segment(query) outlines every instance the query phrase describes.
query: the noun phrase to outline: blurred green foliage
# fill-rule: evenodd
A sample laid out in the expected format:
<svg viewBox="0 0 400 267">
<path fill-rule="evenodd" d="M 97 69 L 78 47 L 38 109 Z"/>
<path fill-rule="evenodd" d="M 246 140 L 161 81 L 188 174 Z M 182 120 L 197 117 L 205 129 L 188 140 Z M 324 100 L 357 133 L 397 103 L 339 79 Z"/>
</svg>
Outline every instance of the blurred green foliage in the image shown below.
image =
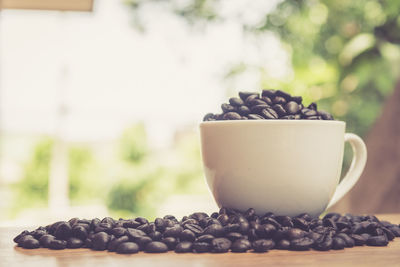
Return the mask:
<svg viewBox="0 0 400 267">
<path fill-rule="evenodd" d="M 392 91 L 400 75 L 400 0 L 356 0 L 352 1 L 342 0 L 335 1 L 325 0 L 281 0 L 273 11 L 257 17 L 260 21 L 248 23 L 240 20 L 240 15 L 230 18 L 221 8 L 223 3 L 229 6 L 229 0 L 189 0 L 185 1 L 169 0 L 162 1 L 154 0 L 128 0 L 134 17 L 140 18 L 140 10 L 147 5 L 158 5 L 164 7 L 167 12 L 177 14 L 189 23 L 199 22 L 218 23 L 225 20 L 234 20 L 242 23 L 242 27 L 246 34 L 252 34 L 256 36 L 274 34 L 280 39 L 284 48 L 291 57 L 291 62 L 294 75 L 280 80 L 273 78 L 261 65 L 258 69 L 263 76 L 262 87 L 282 89 L 294 94 L 303 96 L 306 104 L 316 100 L 321 108 L 331 112 L 338 119 L 346 121 L 348 130 L 364 136 L 380 112 L 383 101 Z M 225 73 L 229 79 L 255 66 L 246 65 L 246 61 L 229 66 Z M 235 90 L 227 88 L 228 93 Z"/>
<path fill-rule="evenodd" d="M 14 196 L 13 204 L 10 210 L 12 214 L 10 215 L 15 215 L 23 209 L 35 207 L 43 207 L 47 205 L 48 197 L 48 187 L 54 139 L 47 137 L 41 140 L 34 146 L 32 154 L 29 160 L 24 164 L 22 178 L 17 183 L 13 184 Z M 86 147 L 70 145 L 68 149 L 68 167 L 69 189 L 69 196 L 72 203 L 84 201 L 89 201 L 93 195 L 96 195 L 101 185 L 95 182 L 94 169 L 94 160 L 91 151 Z"/>
</svg>

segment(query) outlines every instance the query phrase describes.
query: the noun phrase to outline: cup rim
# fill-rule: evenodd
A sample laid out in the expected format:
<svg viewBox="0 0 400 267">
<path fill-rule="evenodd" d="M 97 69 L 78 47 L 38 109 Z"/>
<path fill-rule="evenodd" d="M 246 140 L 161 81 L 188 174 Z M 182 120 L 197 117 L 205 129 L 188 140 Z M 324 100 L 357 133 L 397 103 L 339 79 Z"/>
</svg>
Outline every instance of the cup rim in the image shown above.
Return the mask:
<svg viewBox="0 0 400 267">
<path fill-rule="evenodd" d="M 276 119 L 270 120 L 264 119 L 266 120 L 231 120 L 209 121 L 204 121 L 200 123 L 200 127 L 204 126 L 219 125 L 235 125 L 240 124 L 261 125 L 265 124 L 270 125 L 314 125 L 318 124 L 337 125 L 345 125 L 346 123 L 345 121 L 333 120 L 304 120 L 306 119 L 300 120 L 292 120 Z"/>
</svg>

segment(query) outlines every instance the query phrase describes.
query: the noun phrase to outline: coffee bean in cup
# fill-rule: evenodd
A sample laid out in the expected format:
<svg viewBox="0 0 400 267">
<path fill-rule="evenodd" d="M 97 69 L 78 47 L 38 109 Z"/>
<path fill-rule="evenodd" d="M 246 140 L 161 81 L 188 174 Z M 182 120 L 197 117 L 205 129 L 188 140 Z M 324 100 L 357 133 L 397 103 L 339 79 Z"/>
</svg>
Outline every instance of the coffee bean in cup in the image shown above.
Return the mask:
<svg viewBox="0 0 400 267">
<path fill-rule="evenodd" d="M 221 105 L 222 113 L 218 114 L 209 113 L 204 116 L 203 121 L 236 120 L 261 120 L 265 119 L 269 120 L 274 119 L 297 120 L 334 120 L 332 115 L 324 111 L 318 111 L 316 103 L 312 103 L 306 107 L 303 105 L 301 96 L 292 96 L 286 92 L 279 90 L 268 89 L 262 90 L 261 94 L 257 92 L 239 92 L 239 97 L 233 97 L 229 99 L 229 103 L 224 103 Z"/>
<path fill-rule="evenodd" d="M 142 217 L 115 220 L 109 217 L 100 220 L 96 218 L 91 220 L 74 218 L 68 221 L 58 222 L 37 229 L 33 231 L 23 231 L 14 238 L 14 242 L 24 249 L 48 248 L 54 250 L 85 248 L 101 251 L 115 252 L 121 254 L 133 254 L 143 251 L 147 253 L 164 253 L 172 250 L 178 253 L 224 253 L 228 252 L 243 253 L 250 251 L 261 253 L 274 249 L 297 250 L 301 251 L 313 249 L 319 251 L 337 250 L 359 246 L 385 246 L 396 237 L 400 237 L 400 225 L 380 220 L 373 215 L 361 216 L 347 214 L 329 213 L 321 218 L 303 214 L 292 217 L 275 215 L 270 212 L 259 216 L 252 208 L 244 212 L 227 208 L 221 208 L 219 212 L 215 212 L 209 215 L 203 212 L 197 212 L 178 220 L 175 216 L 169 215 L 150 221 Z"/>
</svg>

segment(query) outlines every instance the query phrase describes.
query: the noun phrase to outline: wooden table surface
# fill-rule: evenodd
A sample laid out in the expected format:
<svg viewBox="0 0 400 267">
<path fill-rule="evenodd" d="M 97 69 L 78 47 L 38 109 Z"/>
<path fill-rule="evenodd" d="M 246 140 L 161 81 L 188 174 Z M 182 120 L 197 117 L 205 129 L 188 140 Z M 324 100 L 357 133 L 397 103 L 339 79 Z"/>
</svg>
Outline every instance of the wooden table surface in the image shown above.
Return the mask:
<svg viewBox="0 0 400 267">
<path fill-rule="evenodd" d="M 94 251 L 87 249 L 73 249 L 57 251 L 42 248 L 40 249 L 28 250 L 16 247 L 11 239 L 24 229 L 18 228 L 0 228 L 0 267 L 20 266 L 24 265 L 28 267 L 35 266 L 47 267 L 48 266 L 72 266 L 76 267 L 91 266 L 169 266 L 173 267 L 186 266 L 204 267 L 223 266 L 342 266 L 400 266 L 400 238 L 397 238 L 386 247 L 371 247 L 365 246 L 361 247 L 347 248 L 343 250 L 323 252 L 310 250 L 301 252 L 274 250 L 262 254 L 258 254 L 249 252 L 244 254 L 238 253 L 213 254 L 209 253 L 205 254 L 177 254 L 173 252 L 162 254 L 149 254 L 141 252 L 137 254 L 127 255 L 120 255 L 113 253 L 102 251 Z M 378 218 L 382 220 L 387 220 L 393 223 L 400 223 L 400 214 L 393 215 L 379 215 Z M 33 228 L 27 230 L 34 230 L 34 226 Z"/>
</svg>

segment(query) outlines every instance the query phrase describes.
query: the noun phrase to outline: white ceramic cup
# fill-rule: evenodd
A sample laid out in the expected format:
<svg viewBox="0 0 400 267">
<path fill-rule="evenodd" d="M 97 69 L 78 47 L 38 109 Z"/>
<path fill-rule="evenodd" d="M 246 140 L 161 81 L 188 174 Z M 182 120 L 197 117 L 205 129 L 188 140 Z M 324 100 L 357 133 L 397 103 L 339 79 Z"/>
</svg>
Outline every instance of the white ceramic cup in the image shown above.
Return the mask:
<svg viewBox="0 0 400 267">
<path fill-rule="evenodd" d="M 367 158 L 366 146 L 359 136 L 349 133 L 345 133 L 345 122 L 339 121 L 303 120 L 244 120 L 239 121 L 219 121 L 201 122 L 200 127 L 202 158 L 207 183 L 218 205 L 243 211 L 251 207 L 259 214 L 270 212 L 281 215 L 294 216 L 303 213 L 317 216 L 341 199 L 355 184 L 363 171 Z M 342 165 L 345 140 L 350 143 L 354 154 L 350 169 L 339 184 Z"/>
</svg>

